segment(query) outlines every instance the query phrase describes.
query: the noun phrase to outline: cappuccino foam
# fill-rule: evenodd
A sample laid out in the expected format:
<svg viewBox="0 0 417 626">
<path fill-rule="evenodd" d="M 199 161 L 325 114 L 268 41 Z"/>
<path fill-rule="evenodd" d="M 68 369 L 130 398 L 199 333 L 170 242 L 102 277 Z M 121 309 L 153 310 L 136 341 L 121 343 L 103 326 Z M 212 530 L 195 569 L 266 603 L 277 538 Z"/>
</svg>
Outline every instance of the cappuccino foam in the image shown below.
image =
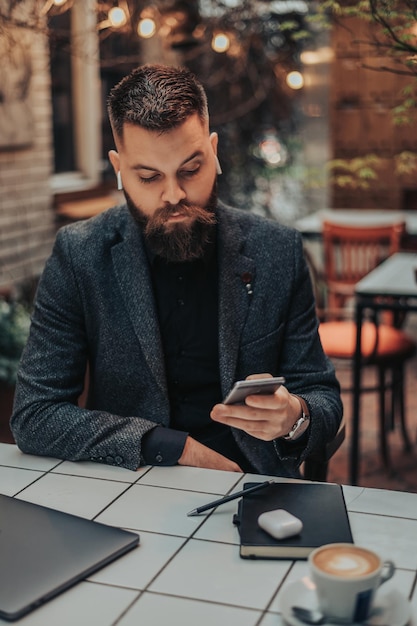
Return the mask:
<svg viewBox="0 0 417 626">
<path fill-rule="evenodd" d="M 338 547 L 332 546 L 327 549 L 325 547 L 318 552 L 314 557 L 313 562 L 316 568 L 327 574 L 347 578 L 352 578 L 369 575 L 379 568 L 380 562 L 379 558 L 374 554 L 364 549 L 353 546 L 340 546 Z"/>
</svg>

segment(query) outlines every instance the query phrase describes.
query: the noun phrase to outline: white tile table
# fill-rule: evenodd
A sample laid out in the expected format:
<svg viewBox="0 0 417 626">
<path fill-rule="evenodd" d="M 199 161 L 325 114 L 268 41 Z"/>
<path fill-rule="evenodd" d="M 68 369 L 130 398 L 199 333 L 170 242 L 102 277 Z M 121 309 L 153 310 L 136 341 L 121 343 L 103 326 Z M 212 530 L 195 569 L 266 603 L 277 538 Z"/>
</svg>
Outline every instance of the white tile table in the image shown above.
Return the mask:
<svg viewBox="0 0 417 626">
<path fill-rule="evenodd" d="M 143 468 L 137 472 L 91 463 L 73 463 L 21 454 L 15 445 L 0 444 L 0 493 L 12 496 L 106 523 L 138 531 L 141 545 L 16 623 L 20 626 L 162 626 L 167 623 L 171 626 L 283 626 L 280 604 L 286 583 L 298 580 L 307 573 L 306 561 L 274 560 L 243 560 L 239 556 L 237 531 L 231 521 L 237 507 L 237 500 L 224 505 L 206 515 L 188 518 L 186 513 L 197 506 L 242 488 L 243 482 L 269 478 L 193 468 Z M 417 616 L 417 494 L 412 494 L 345 486 L 344 492 L 355 542 L 370 546 L 397 564 L 397 573 L 387 584 L 397 588 L 410 599 L 413 610 Z M 417 626 L 417 619 L 413 616 L 410 625 Z"/>
</svg>

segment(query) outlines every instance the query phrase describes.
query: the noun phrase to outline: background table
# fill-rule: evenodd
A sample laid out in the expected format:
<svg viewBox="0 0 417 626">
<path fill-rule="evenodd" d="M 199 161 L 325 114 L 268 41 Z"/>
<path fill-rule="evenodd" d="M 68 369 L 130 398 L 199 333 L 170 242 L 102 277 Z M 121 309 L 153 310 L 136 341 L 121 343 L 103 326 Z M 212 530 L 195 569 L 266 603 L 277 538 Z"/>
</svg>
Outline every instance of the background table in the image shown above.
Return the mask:
<svg viewBox="0 0 417 626">
<path fill-rule="evenodd" d="M 355 285 L 355 317 L 357 328 L 357 334 L 355 354 L 353 366 L 353 399 L 352 432 L 350 454 L 350 481 L 353 486 L 358 483 L 360 455 L 360 392 L 362 363 L 360 346 L 361 342 L 361 332 L 365 311 L 370 310 L 374 311 L 389 310 L 396 312 L 407 313 L 417 310 L 417 282 L 415 274 L 417 270 L 417 254 L 400 252 L 391 256 L 361 280 Z"/>
<path fill-rule="evenodd" d="M 145 467 L 136 472 L 99 464 L 63 462 L 56 459 L 24 455 L 12 444 L 0 444 L 0 493 L 13 496 L 108 524 L 138 531 L 141 539 L 140 546 L 19 621 L 18 626 L 111 626 L 161 626 L 165 624 L 172 626 L 283 626 L 279 604 L 285 584 L 299 579 L 307 573 L 306 561 L 244 560 L 239 557 L 238 534 L 231 519 L 237 508 L 237 500 L 224 505 L 206 516 L 186 517 L 189 510 L 242 487 L 244 481 L 262 480 L 267 477 L 185 467 L 161 468 Z M 417 615 L 417 494 L 412 494 L 345 486 L 344 492 L 355 542 L 375 549 L 385 558 L 394 559 L 398 569 L 393 579 L 386 584 L 395 587 L 411 599 L 414 614 Z M 417 626 L 415 616 L 410 624 Z"/>
</svg>

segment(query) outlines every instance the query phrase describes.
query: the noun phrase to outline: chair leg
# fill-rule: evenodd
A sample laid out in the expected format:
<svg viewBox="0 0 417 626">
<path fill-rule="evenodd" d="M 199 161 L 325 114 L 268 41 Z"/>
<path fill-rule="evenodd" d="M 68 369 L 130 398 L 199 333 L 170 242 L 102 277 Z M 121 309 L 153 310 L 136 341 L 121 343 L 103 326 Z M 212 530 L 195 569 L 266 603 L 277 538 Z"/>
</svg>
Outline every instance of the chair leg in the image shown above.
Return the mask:
<svg viewBox="0 0 417 626">
<path fill-rule="evenodd" d="M 391 405 L 389 417 L 389 423 L 387 423 L 387 427 L 392 433 L 395 428 L 397 404 L 400 405 L 400 399 L 398 393 L 399 390 L 397 384 L 398 382 L 395 369 L 394 367 L 390 373 L 391 377 L 388 388 L 390 389 L 390 400 Z"/>
<path fill-rule="evenodd" d="M 390 467 L 390 458 L 387 444 L 386 421 L 385 396 L 386 395 L 385 384 L 385 370 L 382 366 L 378 368 L 379 386 L 379 434 L 380 448 L 383 462 L 386 467 Z"/>
<path fill-rule="evenodd" d="M 401 432 L 404 444 L 404 448 L 408 453 L 412 448 L 412 444 L 408 433 L 406 424 L 405 405 L 404 391 L 405 389 L 405 374 L 403 365 L 399 365 L 393 372 L 393 391 L 398 402 Z"/>
</svg>

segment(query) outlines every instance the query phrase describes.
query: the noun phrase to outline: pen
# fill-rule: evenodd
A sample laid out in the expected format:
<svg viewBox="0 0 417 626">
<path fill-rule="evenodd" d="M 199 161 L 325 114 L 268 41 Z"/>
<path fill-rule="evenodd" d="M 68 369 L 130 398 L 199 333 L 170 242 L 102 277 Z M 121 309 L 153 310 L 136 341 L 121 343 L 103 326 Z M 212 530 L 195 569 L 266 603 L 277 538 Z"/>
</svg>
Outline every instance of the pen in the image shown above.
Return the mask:
<svg viewBox="0 0 417 626">
<path fill-rule="evenodd" d="M 254 486 L 229 495 L 219 499 L 211 502 L 207 504 L 196 508 L 187 513 L 187 516 L 195 516 L 201 513 L 216 507 L 217 506 L 254 492 L 264 488 L 274 483 L 274 480 L 269 480 L 262 483 L 258 484 Z"/>
</svg>

